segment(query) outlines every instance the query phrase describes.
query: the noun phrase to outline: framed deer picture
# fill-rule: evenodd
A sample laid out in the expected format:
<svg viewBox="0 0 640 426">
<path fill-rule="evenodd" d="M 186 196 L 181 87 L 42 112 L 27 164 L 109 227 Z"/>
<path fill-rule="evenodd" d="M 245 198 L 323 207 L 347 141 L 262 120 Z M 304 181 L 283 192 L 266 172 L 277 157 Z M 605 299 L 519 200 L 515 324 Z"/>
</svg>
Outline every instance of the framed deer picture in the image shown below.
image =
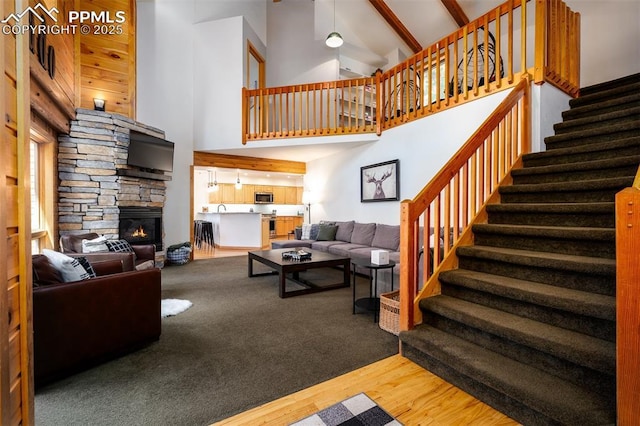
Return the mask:
<svg viewBox="0 0 640 426">
<path fill-rule="evenodd" d="M 400 196 L 399 161 L 398 159 L 390 161 L 361 167 L 361 174 L 360 178 L 361 184 L 361 202 L 388 201 L 398 201 Z"/>
</svg>

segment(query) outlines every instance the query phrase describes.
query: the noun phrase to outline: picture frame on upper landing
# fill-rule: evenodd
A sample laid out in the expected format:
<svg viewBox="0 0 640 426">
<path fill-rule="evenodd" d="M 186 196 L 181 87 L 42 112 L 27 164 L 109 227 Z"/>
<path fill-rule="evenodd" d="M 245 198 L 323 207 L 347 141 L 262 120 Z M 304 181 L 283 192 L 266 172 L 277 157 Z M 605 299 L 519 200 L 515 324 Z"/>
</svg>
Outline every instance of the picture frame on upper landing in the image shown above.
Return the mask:
<svg viewBox="0 0 640 426">
<path fill-rule="evenodd" d="M 389 161 L 361 167 L 360 175 L 361 191 L 361 202 L 398 201 L 400 200 L 399 159 Z"/>
</svg>

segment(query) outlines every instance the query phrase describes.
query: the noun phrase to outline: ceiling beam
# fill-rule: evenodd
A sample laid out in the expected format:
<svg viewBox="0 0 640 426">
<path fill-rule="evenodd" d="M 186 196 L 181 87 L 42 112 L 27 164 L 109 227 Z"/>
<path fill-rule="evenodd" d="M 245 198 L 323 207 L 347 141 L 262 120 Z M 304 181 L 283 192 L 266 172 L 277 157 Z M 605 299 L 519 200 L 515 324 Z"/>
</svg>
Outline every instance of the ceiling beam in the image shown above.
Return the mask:
<svg viewBox="0 0 640 426">
<path fill-rule="evenodd" d="M 299 174 L 306 174 L 306 163 L 294 161 L 271 159 L 255 157 L 241 156 L 194 151 L 193 156 L 193 165 L 200 167 L 215 167 L 259 171 L 266 171 Z"/>
<path fill-rule="evenodd" d="M 383 0 L 368 0 L 375 7 L 378 12 L 415 54 L 423 50 L 421 45 L 388 6 Z"/>
<path fill-rule="evenodd" d="M 448 11 L 455 21 L 459 27 L 463 27 L 469 23 L 469 19 L 468 18 L 461 7 L 456 0 L 441 0 L 442 3 Z"/>
</svg>

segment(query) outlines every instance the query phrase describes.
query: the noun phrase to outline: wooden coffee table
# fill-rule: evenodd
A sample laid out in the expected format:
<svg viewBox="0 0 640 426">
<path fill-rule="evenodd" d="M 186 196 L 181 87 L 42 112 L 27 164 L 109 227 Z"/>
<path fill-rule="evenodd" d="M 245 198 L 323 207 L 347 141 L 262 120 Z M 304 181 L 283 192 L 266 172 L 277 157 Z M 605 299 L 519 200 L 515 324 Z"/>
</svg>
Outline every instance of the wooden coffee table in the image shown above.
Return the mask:
<svg viewBox="0 0 640 426">
<path fill-rule="evenodd" d="M 312 254 L 311 259 L 299 261 L 286 259 L 282 259 L 282 253 L 287 251 L 296 250 L 293 248 L 280 249 L 253 251 L 248 253 L 248 276 L 252 277 L 268 275 L 279 275 L 279 297 L 283 298 L 340 288 L 349 287 L 350 283 L 350 258 L 305 248 L 303 249 Z M 338 283 L 324 285 L 318 285 L 301 278 L 299 273 L 311 269 L 343 266 L 343 281 Z M 258 273 L 253 273 L 253 261 L 259 262 L 273 269 L 273 271 Z M 286 280 L 288 279 L 305 288 L 296 290 L 286 291 Z"/>
</svg>

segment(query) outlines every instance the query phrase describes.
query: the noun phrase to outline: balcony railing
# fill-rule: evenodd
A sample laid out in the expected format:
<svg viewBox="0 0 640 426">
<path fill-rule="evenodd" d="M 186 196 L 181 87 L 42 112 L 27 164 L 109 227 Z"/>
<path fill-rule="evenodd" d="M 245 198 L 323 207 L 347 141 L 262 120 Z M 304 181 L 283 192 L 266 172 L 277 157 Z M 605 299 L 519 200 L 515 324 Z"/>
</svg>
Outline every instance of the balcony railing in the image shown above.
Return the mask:
<svg viewBox="0 0 640 426">
<path fill-rule="evenodd" d="M 243 89 L 243 142 L 277 138 L 337 135 L 380 132 L 396 126 L 514 86 L 527 74 L 533 75 L 535 83 L 550 82 L 573 97 L 577 95 L 579 86 L 579 14 L 572 12 L 561 0 L 510 0 L 385 72 L 372 77 L 260 89 Z"/>
</svg>

